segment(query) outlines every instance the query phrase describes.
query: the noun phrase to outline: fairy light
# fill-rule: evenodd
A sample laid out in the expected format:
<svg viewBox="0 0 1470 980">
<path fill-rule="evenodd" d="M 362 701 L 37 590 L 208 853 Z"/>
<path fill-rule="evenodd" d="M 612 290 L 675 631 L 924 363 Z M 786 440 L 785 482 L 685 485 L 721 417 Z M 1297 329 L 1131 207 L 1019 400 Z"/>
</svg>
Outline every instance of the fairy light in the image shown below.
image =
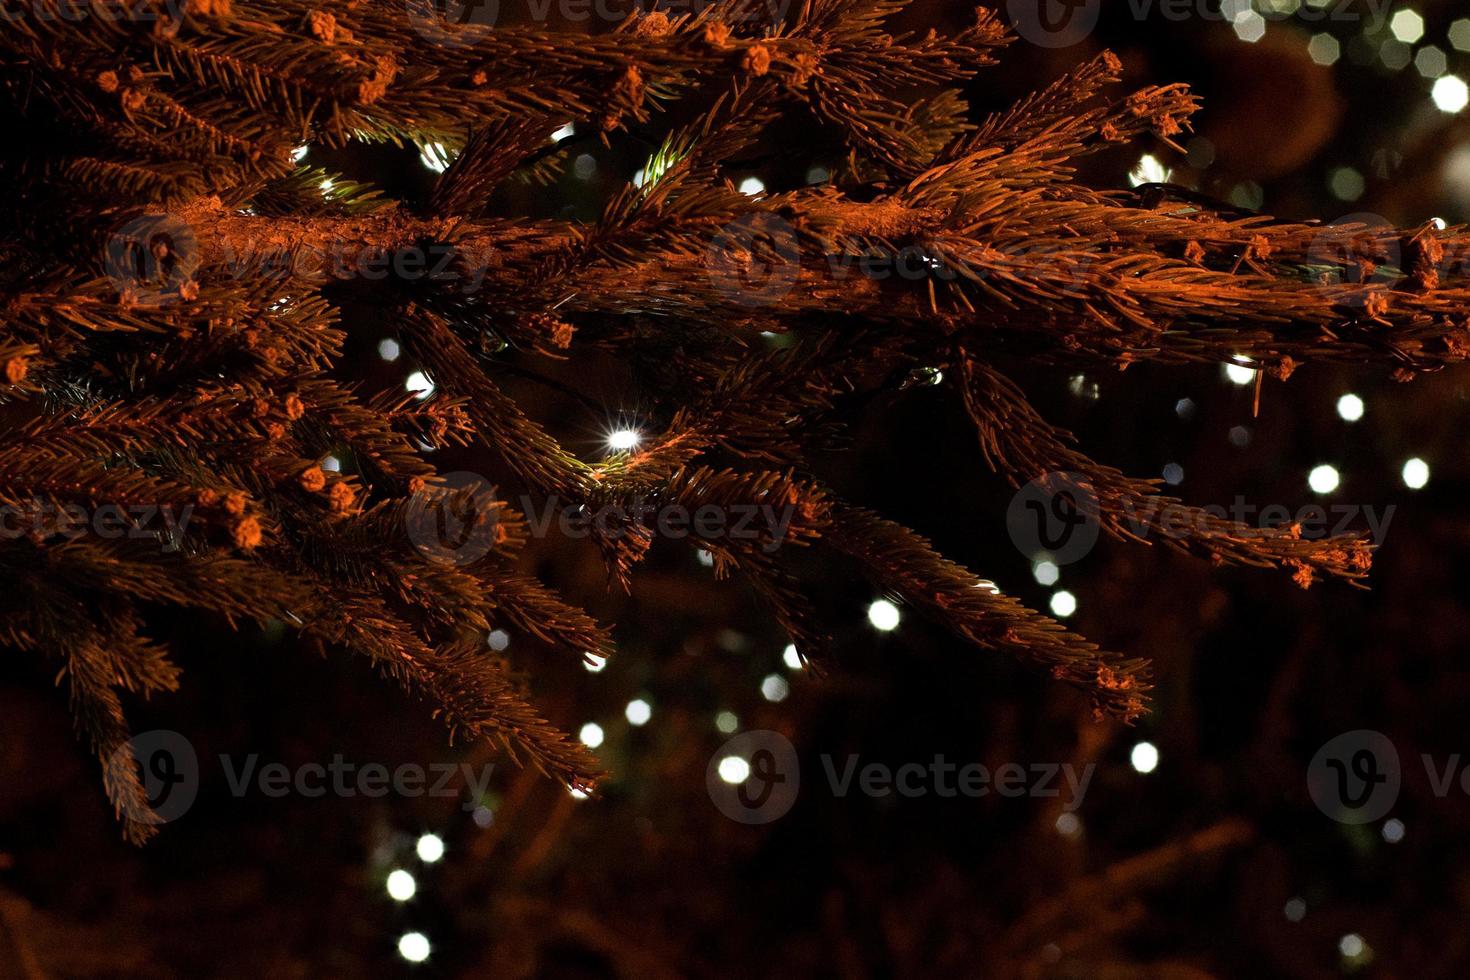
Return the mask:
<svg viewBox="0 0 1470 980">
<path fill-rule="evenodd" d="M 1326 494 L 1336 490 L 1340 483 L 1340 474 L 1336 468 L 1328 464 L 1322 464 L 1313 468 L 1308 475 L 1308 484 L 1313 491 L 1319 494 Z"/>
<path fill-rule="evenodd" d="M 573 136 L 575 132 L 575 127 L 574 123 L 567 123 L 555 130 L 551 135 L 551 142 L 558 143 Z"/>
<path fill-rule="evenodd" d="M 429 958 L 431 951 L 431 946 L 426 936 L 418 932 L 410 932 L 401 937 L 398 944 L 398 950 L 403 959 L 412 963 L 423 963 Z"/>
<path fill-rule="evenodd" d="M 652 708 L 649 702 L 642 698 L 631 700 L 626 706 L 624 714 L 629 724 L 639 728 L 644 725 L 651 719 Z"/>
<path fill-rule="evenodd" d="M 1144 154 L 1129 175 L 1130 184 L 1135 187 L 1143 184 L 1168 182 L 1172 175 L 1172 171 L 1164 165 L 1157 157 L 1151 154 Z"/>
<path fill-rule="evenodd" d="M 1379 57 L 1385 67 L 1398 72 L 1408 66 L 1413 56 L 1412 45 L 1390 38 L 1383 41 L 1379 49 Z"/>
<path fill-rule="evenodd" d="M 1060 578 L 1060 567 L 1050 560 L 1042 560 L 1035 563 L 1032 570 L 1035 581 L 1044 586 L 1054 585 Z"/>
<path fill-rule="evenodd" d="M 1425 26 L 1422 15 L 1412 10 L 1404 9 L 1396 12 L 1390 20 L 1389 27 L 1390 31 L 1398 41 L 1409 44 L 1419 41 L 1424 36 Z"/>
<path fill-rule="evenodd" d="M 1436 46 L 1430 45 L 1422 48 L 1415 54 L 1414 63 L 1416 69 L 1420 75 L 1426 78 L 1436 78 L 1444 74 L 1448 69 L 1448 61 L 1446 53 Z"/>
<path fill-rule="evenodd" d="M 1348 201 L 1357 201 L 1363 194 L 1366 187 L 1365 177 L 1358 171 L 1350 167 L 1338 167 L 1333 170 L 1329 177 L 1329 187 L 1334 196 L 1341 200 Z"/>
<path fill-rule="evenodd" d="M 901 614 L 897 606 L 887 599 L 879 599 L 870 604 L 867 614 L 870 624 L 876 629 L 883 632 L 888 632 L 897 628 L 901 619 Z"/>
<path fill-rule="evenodd" d="M 1162 472 L 1162 476 L 1165 482 L 1172 486 L 1176 486 L 1183 482 L 1184 476 L 1184 469 L 1177 463 L 1170 462 L 1164 466 Z"/>
<path fill-rule="evenodd" d="M 607 436 L 607 446 L 614 451 L 623 452 L 632 450 L 641 441 L 641 434 L 634 429 L 625 428 L 615 430 Z"/>
<path fill-rule="evenodd" d="M 1448 39 L 1450 43 L 1457 51 L 1470 52 L 1470 19 L 1460 19 L 1453 22 L 1448 31 Z"/>
<path fill-rule="evenodd" d="M 568 786 L 568 794 L 575 800 L 582 801 L 589 799 L 589 794 L 576 786 Z"/>
<path fill-rule="evenodd" d="M 397 869 L 389 874 L 386 884 L 387 892 L 392 899 L 399 902 L 405 902 L 413 898 L 417 889 L 415 880 L 412 874 L 405 870 Z"/>
<path fill-rule="evenodd" d="M 751 176 L 743 179 L 739 184 L 737 189 L 743 194 L 749 196 L 757 196 L 765 192 L 766 189 L 764 183 L 757 177 Z"/>
<path fill-rule="evenodd" d="M 605 667 L 607 662 L 607 658 L 592 654 L 587 654 L 583 662 L 584 668 L 590 673 L 600 673 Z"/>
<path fill-rule="evenodd" d="M 1234 15 L 1232 27 L 1239 39 L 1248 43 L 1254 43 L 1260 40 L 1266 32 L 1266 19 L 1259 13 L 1248 8 L 1239 11 Z"/>
<path fill-rule="evenodd" d="M 1341 55 L 1341 44 L 1332 34 L 1321 33 L 1313 36 L 1308 43 L 1308 54 L 1317 65 L 1329 66 L 1337 62 Z"/>
<path fill-rule="evenodd" d="M 605 733 L 601 726 L 593 722 L 589 722 L 580 728 L 579 738 L 583 744 L 590 748 L 597 748 L 602 745 L 605 739 Z"/>
<path fill-rule="evenodd" d="M 1300 897 L 1293 897 L 1286 902 L 1283 909 L 1283 914 L 1288 921 L 1295 923 L 1300 922 L 1304 917 L 1306 913 L 1307 907 L 1305 900 Z"/>
<path fill-rule="evenodd" d="M 1430 474 L 1429 465 L 1423 460 L 1416 457 L 1406 461 L 1403 466 L 1401 476 L 1406 486 L 1415 490 L 1421 489 L 1427 484 Z"/>
<path fill-rule="evenodd" d="M 1385 822 L 1381 829 L 1381 834 L 1385 842 L 1392 844 L 1400 843 L 1403 840 L 1405 832 L 1405 827 L 1402 821 L 1396 818 L 1391 818 Z"/>
<path fill-rule="evenodd" d="M 732 734 L 739 728 L 739 720 L 736 714 L 727 710 L 719 712 L 715 718 L 715 726 L 718 731 L 723 734 Z"/>
<path fill-rule="evenodd" d="M 405 390 L 413 394 L 417 400 L 425 400 L 434 393 L 435 385 L 424 371 L 414 371 L 406 378 L 404 384 Z"/>
<path fill-rule="evenodd" d="M 789 644 L 784 648 L 782 659 L 784 664 L 788 669 L 795 670 L 800 670 L 804 667 L 799 654 L 794 644 Z"/>
<path fill-rule="evenodd" d="M 1338 949 L 1343 958 L 1349 961 L 1356 961 L 1364 958 L 1368 951 L 1368 947 L 1362 936 L 1356 933 L 1349 933 L 1339 938 Z"/>
<path fill-rule="evenodd" d="M 418 840 L 416 846 L 416 852 L 421 861 L 428 864 L 436 863 L 443 858 L 445 847 L 443 840 L 435 834 L 424 834 Z"/>
<path fill-rule="evenodd" d="M 1355 422 L 1361 419 L 1364 415 L 1365 407 L 1363 400 L 1356 394 L 1349 393 L 1343 395 L 1338 399 L 1336 407 L 1339 415 L 1344 421 Z"/>
<path fill-rule="evenodd" d="M 1159 751 L 1151 742 L 1143 741 L 1134 745 L 1130 754 L 1130 762 L 1135 771 L 1141 774 L 1148 774 L 1155 770 L 1159 761 Z"/>
<path fill-rule="evenodd" d="M 1255 383 L 1257 371 L 1241 361 L 1245 358 L 1239 358 L 1237 362 L 1227 363 L 1223 366 L 1223 373 L 1227 380 L 1236 385 L 1246 385 Z"/>
<path fill-rule="evenodd" d="M 506 650 L 509 645 L 509 634 L 503 630 L 497 629 L 491 631 L 488 635 L 487 640 L 487 644 L 490 649 L 494 651 L 499 652 Z"/>
<path fill-rule="evenodd" d="M 400 346 L 396 340 L 389 338 L 380 341 L 377 348 L 378 353 L 381 359 L 389 362 L 396 361 L 400 355 L 401 351 Z"/>
<path fill-rule="evenodd" d="M 434 142 L 428 142 L 423 145 L 420 155 L 420 162 L 425 168 L 437 173 L 444 173 L 450 165 L 449 151 L 442 143 Z"/>
<path fill-rule="evenodd" d="M 1063 618 L 1073 615 L 1077 608 L 1077 599 L 1071 592 L 1064 590 L 1059 590 L 1052 595 L 1049 605 L 1054 615 Z"/>
<path fill-rule="evenodd" d="M 739 756 L 731 755 L 721 759 L 717 768 L 718 776 L 726 783 L 732 785 L 739 785 L 748 779 L 750 772 L 750 767 L 748 762 Z"/>
<path fill-rule="evenodd" d="M 1054 825 L 1056 830 L 1065 837 L 1075 837 L 1081 832 L 1081 821 L 1074 813 L 1064 812 L 1057 817 Z"/>
<path fill-rule="evenodd" d="M 788 682 L 783 676 L 773 673 L 766 676 L 761 682 L 761 693 L 766 700 L 774 703 L 778 703 L 786 699 L 790 692 L 790 686 Z"/>
<path fill-rule="evenodd" d="M 1453 114 L 1461 112 L 1470 102 L 1470 89 L 1462 79 L 1454 75 L 1444 75 L 1436 80 L 1431 91 L 1431 97 L 1437 108 L 1446 113 Z"/>
</svg>

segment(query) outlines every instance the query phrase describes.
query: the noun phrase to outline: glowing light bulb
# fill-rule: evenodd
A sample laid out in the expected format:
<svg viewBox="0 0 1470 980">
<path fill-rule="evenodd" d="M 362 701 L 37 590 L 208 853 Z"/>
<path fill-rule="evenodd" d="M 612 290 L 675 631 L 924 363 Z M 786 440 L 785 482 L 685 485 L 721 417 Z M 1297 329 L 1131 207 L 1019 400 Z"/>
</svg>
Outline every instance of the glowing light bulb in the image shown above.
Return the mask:
<svg viewBox="0 0 1470 980">
<path fill-rule="evenodd" d="M 1337 412 L 1342 419 L 1352 422 L 1360 420 L 1363 416 L 1365 408 L 1363 400 L 1355 394 L 1348 393 L 1340 397 L 1337 403 Z"/>
<path fill-rule="evenodd" d="M 1332 492 L 1340 485 L 1340 475 L 1336 468 L 1327 464 L 1322 464 L 1312 469 L 1308 475 L 1308 484 L 1315 493 L 1324 494 Z"/>
<path fill-rule="evenodd" d="M 634 429 L 620 429 L 612 432 L 607 438 L 607 444 L 612 450 L 621 452 L 633 450 L 641 439 L 641 434 Z"/>
<path fill-rule="evenodd" d="M 445 851 L 445 845 L 441 838 L 433 834 L 424 834 L 417 840 L 416 852 L 421 861 L 431 864 L 435 863 L 442 859 Z"/>
<path fill-rule="evenodd" d="M 1077 606 L 1076 597 L 1070 592 L 1063 590 L 1053 594 L 1050 601 L 1050 608 L 1054 615 L 1064 618 L 1068 617 L 1075 613 Z"/>
<path fill-rule="evenodd" d="M 422 371 L 415 371 L 408 376 L 405 381 L 405 390 L 414 394 L 415 399 L 424 400 L 431 396 L 435 390 L 435 386 L 432 380 Z"/>
<path fill-rule="evenodd" d="M 879 631 L 887 632 L 896 629 L 900 622 L 901 616 L 899 609 L 891 601 L 884 599 L 874 600 L 868 610 L 868 618 L 872 626 Z"/>
<path fill-rule="evenodd" d="M 1402 471 L 1402 478 L 1405 484 L 1411 489 L 1422 489 L 1428 482 L 1430 473 L 1429 466 L 1424 460 L 1417 458 L 1412 458 L 1405 462 Z"/>
<path fill-rule="evenodd" d="M 1238 385 L 1245 385 L 1254 383 L 1257 371 L 1243 364 L 1237 363 L 1227 363 L 1224 367 L 1224 374 L 1229 381 Z"/>
<path fill-rule="evenodd" d="M 787 668 L 794 670 L 798 670 L 802 669 L 803 665 L 796 647 L 794 644 L 788 644 L 783 651 L 783 662 Z"/>
<path fill-rule="evenodd" d="M 737 756 L 725 756 L 719 763 L 717 770 L 721 780 L 731 785 L 737 785 L 744 782 L 750 775 L 750 767 L 747 761 Z"/>
<path fill-rule="evenodd" d="M 390 897 L 396 901 L 405 902 L 412 898 L 416 892 L 416 882 L 412 874 L 404 870 L 400 869 L 392 871 L 386 880 L 387 891 Z"/>
<path fill-rule="evenodd" d="M 645 700 L 640 698 L 629 702 L 625 709 L 625 717 L 632 726 L 639 727 L 645 724 L 650 720 L 652 712 L 651 705 Z"/>
<path fill-rule="evenodd" d="M 607 663 L 607 659 L 596 655 L 588 654 L 583 662 L 584 668 L 591 673 L 600 673 L 605 667 Z"/>
<path fill-rule="evenodd" d="M 398 944 L 399 954 L 407 961 L 413 963 L 423 963 L 430 957 L 431 949 L 429 941 L 421 932 L 410 932 L 401 937 Z"/>
<path fill-rule="evenodd" d="M 785 678 L 778 674 L 769 674 L 762 680 L 761 691 L 766 700 L 774 703 L 782 701 L 789 695 L 790 687 Z"/>
<path fill-rule="evenodd" d="M 1431 97 L 1437 108 L 1444 112 L 1452 114 L 1461 112 L 1470 102 L 1470 89 L 1462 79 L 1453 75 L 1444 75 L 1436 80 L 1431 91 Z"/>
<path fill-rule="evenodd" d="M 590 722 L 581 727 L 579 734 L 580 740 L 590 748 L 596 748 L 604 744 L 605 734 L 601 726 L 595 723 Z"/>
<path fill-rule="evenodd" d="M 1159 759 L 1159 754 L 1157 749 L 1152 743 L 1145 741 L 1136 744 L 1130 754 L 1130 761 L 1134 769 L 1141 774 L 1151 773 L 1157 766 Z"/>
</svg>

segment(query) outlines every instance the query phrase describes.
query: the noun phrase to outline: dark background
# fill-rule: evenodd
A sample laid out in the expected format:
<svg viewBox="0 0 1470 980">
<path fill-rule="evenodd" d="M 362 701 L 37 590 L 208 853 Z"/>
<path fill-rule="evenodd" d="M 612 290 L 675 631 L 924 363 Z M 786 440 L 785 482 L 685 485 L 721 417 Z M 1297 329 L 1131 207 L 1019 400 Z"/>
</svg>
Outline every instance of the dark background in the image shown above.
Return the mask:
<svg viewBox="0 0 1470 980">
<path fill-rule="evenodd" d="M 428 712 L 353 660 L 304 648 L 287 629 L 236 632 L 210 617 L 160 616 L 154 632 L 173 642 L 187 675 L 181 694 L 128 708 L 136 730 L 169 729 L 188 736 L 205 765 L 198 803 L 142 851 L 124 844 L 47 665 L 0 657 L 0 975 L 86 976 L 1012 976 L 1461 976 L 1470 968 L 1467 792 L 1434 793 L 1419 757 L 1470 764 L 1464 571 L 1470 556 L 1469 472 L 1460 450 L 1470 376 L 1452 371 L 1396 385 L 1386 369 L 1301 368 L 1287 384 L 1267 382 L 1254 418 L 1251 386 L 1231 384 L 1218 369 L 1138 366 L 1120 375 L 1032 371 L 1023 379 L 1044 413 L 1077 432 L 1092 456 L 1143 476 L 1182 466 L 1178 495 L 1195 504 L 1395 506 L 1367 592 L 1327 582 L 1304 592 L 1278 573 L 1214 569 L 1163 549 L 1105 541 L 1048 589 L 1006 533 L 1007 486 L 986 471 L 956 395 L 941 384 L 870 405 L 855 421 L 852 452 L 821 461 L 825 476 L 849 497 L 929 535 L 943 551 L 1039 609 L 1062 587 L 1078 597 L 1070 625 L 1105 646 L 1155 660 L 1154 711 L 1132 729 L 1094 721 L 1082 697 L 1000 657 L 969 650 L 907 610 L 897 631 L 877 633 L 865 617 L 874 595 L 843 567 L 807 570 L 836 635 L 836 660 L 821 680 L 782 666 L 784 639 L 739 582 L 716 583 L 687 548 L 660 541 L 627 596 L 607 592 L 601 562 L 585 541 L 537 541 L 526 565 L 617 628 L 619 654 L 597 675 L 514 634 L 508 648 L 552 720 L 573 731 L 595 720 L 608 734 L 599 754 L 613 774 L 601 799 L 582 801 L 487 749 L 449 745 Z M 1146 151 L 1197 192 L 1292 219 L 1372 212 L 1398 224 L 1470 220 L 1470 149 L 1465 118 L 1435 109 L 1430 81 L 1359 22 L 1271 18 L 1260 41 L 1247 44 L 1219 15 L 1136 19 L 1128 3 L 1104 2 L 1100 26 L 1085 43 L 1050 52 L 1020 41 L 971 86 L 976 112 L 1003 106 L 1106 45 L 1124 58 L 1128 83 L 1189 81 L 1205 99 L 1187 161 L 1163 145 L 1141 145 L 1091 160 L 1084 181 L 1118 189 Z M 867 761 L 1097 764 L 1073 833 L 1058 830 L 1059 799 L 834 797 L 822 775 L 822 755 Z M 233 798 L 216 760 L 221 753 L 288 763 L 497 763 L 489 799 Z M 771 825 L 746 827 L 719 814 L 705 791 L 705 768 L 726 737 L 713 722 L 726 709 L 748 730 L 779 730 L 797 746 L 804 780 L 794 808 Z M 1327 739 L 1358 728 L 1386 733 L 1403 762 L 1399 841 L 1386 840 L 1383 819 L 1357 827 L 1332 821 L 1307 796 L 1307 764 Z M 509 382 L 528 409 L 576 450 L 598 454 L 610 419 L 639 417 L 637 397 L 617 363 L 562 378 L 606 412 L 532 381 Z M 654 148 L 632 136 L 577 149 L 552 189 L 507 194 L 508 212 L 588 217 Z M 431 181 L 415 150 L 358 149 L 306 159 L 413 199 Z M 801 185 L 829 151 L 820 132 L 795 120 L 750 167 L 773 190 Z M 357 375 L 373 387 L 397 386 L 410 368 L 378 358 L 377 342 L 393 332 L 371 309 L 346 308 Z M 1455 2 L 1412 5 L 1449 71 L 1470 79 L 1470 56 L 1447 42 Z M 916 3 L 901 18 L 916 29 L 953 27 L 969 16 L 964 4 Z M 1307 56 L 1312 33 L 1338 37 L 1345 54 L 1328 67 Z M 409 967 L 396 950 L 409 930 L 430 938 L 430 960 Z M 383 886 L 394 867 L 413 872 L 419 893 L 400 905 Z M 498 475 L 493 459 L 443 452 L 439 467 Z M 1342 473 L 1334 493 L 1313 494 L 1306 473 L 1324 462 Z M 413 852 L 424 832 L 444 838 L 444 860 L 425 866 Z M 1331 189 L 1341 167 L 1362 175 L 1363 195 L 1349 202 Z M 1429 485 L 1411 491 L 1399 475 L 1410 456 L 1429 462 Z M 1158 747 L 1158 769 L 1137 773 L 1129 752 L 1144 739 Z M 768 673 L 790 677 L 791 696 L 772 704 L 759 691 Z M 639 695 L 653 703 L 652 721 L 633 729 L 622 709 Z M 1344 422 L 1334 406 L 1349 391 L 1367 404 L 1361 422 Z M 581 151 L 596 160 L 590 177 L 575 173 Z M 465 806 L 484 805 L 494 818 L 482 827 Z"/>
</svg>

